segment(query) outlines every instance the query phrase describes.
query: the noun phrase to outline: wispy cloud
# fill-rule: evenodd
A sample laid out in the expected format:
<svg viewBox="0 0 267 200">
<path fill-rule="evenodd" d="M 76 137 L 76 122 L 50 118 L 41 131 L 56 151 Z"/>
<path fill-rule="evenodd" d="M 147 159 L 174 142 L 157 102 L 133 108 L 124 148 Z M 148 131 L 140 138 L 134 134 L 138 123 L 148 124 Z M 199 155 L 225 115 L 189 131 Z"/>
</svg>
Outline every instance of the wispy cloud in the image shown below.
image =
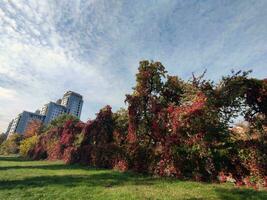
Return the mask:
<svg viewBox="0 0 267 200">
<path fill-rule="evenodd" d="M 16 91 L 8 89 L 1 87 L 0 88 L 0 98 L 4 99 L 13 100 L 13 99 L 16 95 Z"/>
<path fill-rule="evenodd" d="M 267 36 L 267 2 L 263 0 L 251 1 L 177 1 L 169 0 L 165 1 L 155 0 L 140 1 L 94 0 L 64 0 L 60 1 L 50 0 L 39 1 L 35 0 L 28 1 L 2 0 L 0 6 L 0 129 L 4 129 L 10 119 L 23 110 L 35 110 L 48 101 L 57 99 L 67 90 L 73 90 L 82 94 L 85 99 L 82 120 L 93 116 L 102 105 L 109 104 L 116 108 L 123 106 L 124 94 L 130 91 L 135 79 L 134 75 L 138 65 L 138 61 L 142 59 L 161 60 L 170 73 L 176 74 L 188 79 L 191 72 L 199 72 L 207 68 L 209 77 L 216 80 L 218 76 L 229 72 L 231 68 L 242 69 L 253 69 L 256 77 L 262 78 L 266 76 L 267 48 L 266 42 Z"/>
</svg>

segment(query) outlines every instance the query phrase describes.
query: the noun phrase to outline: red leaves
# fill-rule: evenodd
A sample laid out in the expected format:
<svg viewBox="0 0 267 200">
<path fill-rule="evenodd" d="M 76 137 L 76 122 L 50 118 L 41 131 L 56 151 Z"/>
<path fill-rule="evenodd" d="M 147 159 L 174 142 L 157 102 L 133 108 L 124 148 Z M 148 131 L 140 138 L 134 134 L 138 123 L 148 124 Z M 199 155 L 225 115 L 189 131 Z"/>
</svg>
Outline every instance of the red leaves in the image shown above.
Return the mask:
<svg viewBox="0 0 267 200">
<path fill-rule="evenodd" d="M 198 93 L 195 98 L 191 103 L 191 105 L 177 106 L 171 106 L 167 108 L 168 114 L 169 112 L 173 132 L 177 132 L 181 126 L 185 124 L 186 120 L 189 118 L 193 115 L 202 110 L 205 104 L 206 100 L 206 98 L 204 94 L 202 93 Z"/>
<path fill-rule="evenodd" d="M 24 133 L 24 137 L 31 137 L 35 135 L 39 135 L 40 134 L 40 130 L 42 125 L 42 122 L 38 120 L 31 120 L 28 124 Z"/>
<path fill-rule="evenodd" d="M 181 178 L 182 177 L 182 173 L 179 170 L 179 169 L 175 167 L 171 160 L 170 160 L 163 159 L 158 162 L 154 171 L 154 173 L 160 176 L 164 176 L 171 177 Z"/>
<path fill-rule="evenodd" d="M 136 143 L 137 141 L 137 139 L 135 127 L 131 122 L 129 125 L 128 131 L 127 140 L 129 143 Z"/>
<path fill-rule="evenodd" d="M 78 155 L 77 148 L 73 147 L 69 147 L 65 149 L 64 152 L 63 157 L 63 161 L 67 164 L 72 164 L 78 161 Z"/>
<path fill-rule="evenodd" d="M 266 189 L 267 187 L 267 176 L 264 177 L 264 183 L 263 185 Z"/>
<path fill-rule="evenodd" d="M 111 168 L 113 160 L 112 156 L 118 152 L 117 147 L 113 143 L 113 124 L 111 106 L 106 106 L 98 113 L 95 120 L 89 121 L 85 124 L 81 122 L 78 122 L 70 120 L 66 121 L 63 128 L 55 128 L 50 130 L 45 134 L 41 136 L 38 144 L 33 152 L 32 157 L 38 159 L 42 155 L 46 154 L 46 158 L 50 160 L 62 159 L 69 164 L 76 162 L 82 162 L 87 164 L 91 164 L 97 167 L 106 167 Z M 121 163 L 118 165 L 121 166 Z"/>
<path fill-rule="evenodd" d="M 60 143 L 60 142 L 55 143 L 57 144 L 53 144 L 47 149 L 48 157 L 49 160 L 60 160 L 62 159 L 62 155 L 64 150 L 63 146 Z"/>
<path fill-rule="evenodd" d="M 122 159 L 115 161 L 115 163 L 113 169 L 117 170 L 121 172 L 123 172 L 127 171 L 129 166 L 128 165 L 127 161 Z"/>
<path fill-rule="evenodd" d="M 29 157 L 35 160 L 45 159 L 47 158 L 47 154 L 46 152 L 42 146 L 37 145 L 33 150 L 29 152 Z"/>
<path fill-rule="evenodd" d="M 63 128 L 53 128 L 48 131 L 48 132 L 41 135 L 39 141 L 37 145 L 32 153 L 34 155 L 30 156 L 35 159 L 44 159 L 46 158 L 50 160 L 55 160 L 62 159 L 65 147 L 66 148 L 73 147 L 74 145 L 75 135 L 76 135 L 81 132 L 81 127 L 85 125 L 82 123 L 77 123 L 71 120 L 69 120 L 65 123 Z"/>
<path fill-rule="evenodd" d="M 265 122 L 261 130 L 256 128 L 258 132 L 266 132 L 267 88 L 266 80 L 248 79 L 245 72 L 242 76 L 239 72 L 231 76 L 223 77 L 222 82 L 217 85 L 210 81 L 195 77 L 192 81 L 185 82 L 176 76 L 165 76 L 166 72 L 162 64 L 158 62 L 141 61 L 136 77 L 137 83 L 132 94 L 125 97 L 128 104 L 128 113 L 113 115 L 110 105 L 105 107 L 97 114 L 96 119 L 88 121 L 86 124 L 81 122 L 66 121 L 63 127 L 57 127 L 42 135 L 35 149 L 31 152 L 34 158 L 63 159 L 67 163 L 79 162 L 97 167 L 113 168 L 120 171 L 131 170 L 155 174 L 162 176 L 185 177 L 200 181 L 215 181 L 217 176 L 220 182 L 232 181 L 239 185 L 244 185 L 257 188 L 259 184 L 267 185 L 266 142 L 266 133 L 262 135 L 261 140 L 249 140 L 245 141 L 233 140 L 228 129 L 230 119 L 240 112 L 244 113 L 250 119 L 260 118 L 255 125 Z M 248 108 L 244 109 L 244 102 Z"/>
<path fill-rule="evenodd" d="M 128 109 L 129 119 L 128 133 L 127 137 L 127 141 L 130 143 L 135 143 L 137 141 L 136 130 L 136 119 L 135 121 L 136 114 L 137 114 L 135 105 L 130 105 Z M 135 98 L 131 98 L 135 103 L 136 99 Z"/>
<path fill-rule="evenodd" d="M 66 147 L 71 146 L 74 141 L 74 135 L 73 134 L 63 133 L 60 139 L 60 143 Z"/>
<path fill-rule="evenodd" d="M 223 172 L 219 172 L 218 177 L 219 182 L 221 183 L 225 183 L 227 180 L 227 175 Z"/>
<path fill-rule="evenodd" d="M 199 133 L 195 134 L 189 137 L 185 142 L 185 144 L 189 145 L 190 146 L 198 143 L 203 140 L 203 139 L 205 135 L 205 133 Z"/>
<path fill-rule="evenodd" d="M 183 148 L 184 145 L 191 146 L 202 141 L 205 135 L 205 132 L 200 132 L 191 136 L 182 133 L 187 124 L 190 122 L 191 118 L 201 114 L 201 112 L 204 108 L 207 98 L 203 93 L 199 92 L 194 97 L 191 102 L 189 102 L 181 106 L 176 106 L 172 104 L 168 105 L 165 107 L 161 104 L 157 103 L 157 99 L 149 99 L 151 108 L 147 111 L 137 110 L 141 108 L 138 103 L 137 96 L 128 97 L 128 101 L 130 104 L 128 109 L 129 113 L 129 123 L 127 140 L 129 144 L 138 146 L 140 142 L 150 146 L 145 139 L 148 138 L 158 144 L 154 149 L 150 149 L 147 146 L 147 152 L 151 150 L 151 157 L 158 155 L 161 160 L 156 166 L 150 166 L 155 170 L 152 172 L 162 176 L 173 176 L 177 177 L 181 176 L 181 169 L 177 166 L 174 165 L 177 158 L 173 155 L 176 153 L 173 149 L 178 148 Z M 148 161 L 141 160 L 139 161 L 139 153 L 138 155 L 139 148 L 128 148 L 129 154 L 131 155 L 135 155 L 133 168 L 138 171 L 142 170 L 147 171 L 146 165 L 149 165 Z M 151 126 L 146 128 L 147 134 L 145 135 L 137 135 L 136 133 L 140 126 L 138 119 L 140 119 L 139 112 L 149 112 L 141 118 L 143 124 L 148 116 L 146 115 L 152 116 L 148 123 L 143 125 Z M 214 166 L 211 162 L 207 168 L 207 171 Z M 146 162 L 141 164 L 137 162 Z M 149 130 L 151 130 L 151 134 L 149 134 Z"/>
<path fill-rule="evenodd" d="M 157 120 L 154 119 L 152 122 L 152 132 L 154 136 L 160 139 L 161 135 L 161 131 L 158 123 Z"/>
</svg>

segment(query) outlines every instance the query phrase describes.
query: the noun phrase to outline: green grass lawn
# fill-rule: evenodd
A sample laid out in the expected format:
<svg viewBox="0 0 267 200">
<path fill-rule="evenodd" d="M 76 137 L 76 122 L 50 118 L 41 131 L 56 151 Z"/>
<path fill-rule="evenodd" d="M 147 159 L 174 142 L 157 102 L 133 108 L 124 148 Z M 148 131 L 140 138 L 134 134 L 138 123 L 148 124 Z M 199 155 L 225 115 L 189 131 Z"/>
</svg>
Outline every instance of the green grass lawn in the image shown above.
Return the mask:
<svg viewBox="0 0 267 200">
<path fill-rule="evenodd" d="M 267 200 L 267 191 L 256 191 L 248 189 L 238 189 L 229 184 L 209 184 L 186 181 L 181 181 L 169 179 L 160 179 L 147 176 L 143 176 L 130 173 L 121 173 L 110 170 L 104 170 L 92 169 L 77 165 L 68 166 L 59 161 L 55 162 L 41 161 L 26 161 L 16 157 L 0 157 L 0 200 L 15 199 L 72 199 L 76 200 L 81 199 L 101 199 L 105 200 L 112 199 L 124 199 L 128 200 L 133 199 L 186 199 L 195 200 L 206 199 L 241 199 L 239 200 L 254 199 Z"/>
</svg>

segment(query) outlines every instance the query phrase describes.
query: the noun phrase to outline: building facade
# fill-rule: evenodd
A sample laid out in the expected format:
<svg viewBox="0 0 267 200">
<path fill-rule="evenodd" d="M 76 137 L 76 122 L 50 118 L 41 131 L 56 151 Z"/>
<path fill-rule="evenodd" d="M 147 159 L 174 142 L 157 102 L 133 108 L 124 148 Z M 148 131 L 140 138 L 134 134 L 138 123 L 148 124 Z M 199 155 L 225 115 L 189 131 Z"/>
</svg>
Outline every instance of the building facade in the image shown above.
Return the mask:
<svg viewBox="0 0 267 200">
<path fill-rule="evenodd" d="M 83 98 L 80 94 L 70 91 L 69 91 L 65 93 L 61 101 L 61 105 L 66 107 L 67 109 L 67 113 L 70 114 L 71 114 L 79 118 L 80 118 L 82 108 L 83 104 Z"/>
<path fill-rule="evenodd" d="M 9 133 L 8 131 L 8 136 L 9 136 L 14 133 L 23 134 L 24 134 L 25 131 L 29 122 L 33 120 L 37 120 L 43 122 L 44 122 L 45 116 L 39 114 L 26 111 L 21 112 L 16 118 L 12 120 L 12 124 L 10 126 Z"/>
<path fill-rule="evenodd" d="M 6 131 L 5 134 L 8 135 L 8 133 L 9 133 L 14 120 L 12 119 L 8 126 Z"/>
<path fill-rule="evenodd" d="M 47 124 L 49 123 L 60 115 L 65 114 L 63 113 L 67 113 L 67 108 L 59 104 L 53 102 L 49 102 L 51 103 L 46 104 L 42 109 L 40 113 L 45 116 L 44 123 Z"/>
</svg>

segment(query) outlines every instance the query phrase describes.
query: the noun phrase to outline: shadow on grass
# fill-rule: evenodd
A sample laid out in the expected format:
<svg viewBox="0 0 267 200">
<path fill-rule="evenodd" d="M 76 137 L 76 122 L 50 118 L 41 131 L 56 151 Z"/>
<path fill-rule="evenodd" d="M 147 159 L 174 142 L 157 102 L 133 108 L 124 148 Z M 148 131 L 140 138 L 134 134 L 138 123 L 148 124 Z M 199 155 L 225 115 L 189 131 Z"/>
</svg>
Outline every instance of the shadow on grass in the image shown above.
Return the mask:
<svg viewBox="0 0 267 200">
<path fill-rule="evenodd" d="M 82 169 L 86 170 L 91 169 L 91 170 L 94 168 L 85 167 L 87 166 L 73 165 L 58 164 L 52 165 L 53 164 L 49 164 L 47 165 L 37 165 L 33 166 L 29 165 L 30 166 L 25 165 L 19 166 L 0 166 L 0 171 L 4 170 L 19 169 L 36 169 L 53 170 L 71 170 Z"/>
<path fill-rule="evenodd" d="M 36 177 L 26 178 L 22 180 L 18 180 L 0 181 L 0 190 L 6 190 L 19 189 L 21 190 L 31 188 L 50 186 L 55 187 L 59 186 L 63 186 L 69 188 L 82 186 L 89 187 L 97 187 L 110 188 L 117 187 L 123 185 L 123 186 L 138 185 L 145 186 L 157 184 L 156 181 L 160 179 L 149 177 L 136 176 L 136 175 L 129 173 L 124 174 L 117 172 L 111 172 L 109 173 L 103 173 L 88 175 L 75 175 L 53 176 L 40 176 Z M 216 196 L 217 194 L 218 199 L 235 200 L 248 200 L 252 199 L 259 200 L 267 200 L 267 191 L 257 191 L 249 189 L 225 188 L 215 188 Z M 199 198 L 191 198 L 192 200 L 195 199 L 201 199 Z M 161 181 L 169 182 L 165 179 Z"/>
<path fill-rule="evenodd" d="M 235 188 L 229 189 L 223 188 L 219 188 L 215 190 L 219 198 L 223 200 L 225 199 L 230 200 L 267 200 L 267 191 L 258 191 L 251 189 L 241 189 Z"/>
<path fill-rule="evenodd" d="M 92 174 L 76 175 L 70 175 L 42 176 L 28 177 L 21 180 L 0 180 L 0 190 L 24 189 L 42 187 L 50 186 L 77 187 L 81 186 L 88 187 L 96 187 L 111 188 L 121 186 L 134 185 L 147 186 L 151 186 L 156 185 L 160 182 L 164 182 L 168 184 L 175 183 L 179 180 L 164 178 L 154 178 L 150 176 L 145 176 L 129 172 L 125 173 L 121 173 L 112 171 L 100 171 Z M 247 189 L 228 188 L 220 187 L 213 188 L 219 199 L 238 200 L 247 200 L 251 199 L 260 200 L 267 200 L 267 191 L 258 191 Z M 0 161 L 6 162 L 7 166 L 0 166 L 0 172 L 2 174 L 1 170 L 18 169 L 27 169 L 31 170 L 35 169 L 54 170 L 71 170 L 73 169 L 93 171 L 92 170 L 98 171 L 98 169 L 93 169 L 86 166 L 76 165 L 69 165 L 48 163 L 47 165 L 13 166 L 8 166 L 8 161 L 13 161 L 24 162 L 23 158 L 15 157 L 0 157 Z M 200 200 L 198 198 L 191 198 L 191 200 L 196 199 Z M 193 184 L 192 182 L 187 184 Z"/>
<path fill-rule="evenodd" d="M 10 190 L 11 189 L 20 188 L 18 189 L 28 188 L 50 186 L 55 186 L 59 185 L 67 187 L 76 187 L 80 186 L 93 187 L 97 187 L 97 186 L 109 188 L 109 187 L 113 187 L 121 185 L 152 185 L 154 180 L 153 178 L 145 178 L 137 177 L 132 174 L 127 174 L 129 173 L 122 174 L 118 172 L 112 172 L 110 173 L 103 173 L 88 175 L 75 175 L 53 176 L 40 176 L 36 177 L 26 178 L 22 180 L 18 180 L 0 181 L 0 190 L 6 189 Z"/>
<path fill-rule="evenodd" d="M 17 155 L 10 156 L 6 156 L 0 155 L 0 163 L 1 161 L 5 161 L 20 162 L 27 162 L 27 160 L 23 159 L 25 158 L 20 157 Z"/>
</svg>

